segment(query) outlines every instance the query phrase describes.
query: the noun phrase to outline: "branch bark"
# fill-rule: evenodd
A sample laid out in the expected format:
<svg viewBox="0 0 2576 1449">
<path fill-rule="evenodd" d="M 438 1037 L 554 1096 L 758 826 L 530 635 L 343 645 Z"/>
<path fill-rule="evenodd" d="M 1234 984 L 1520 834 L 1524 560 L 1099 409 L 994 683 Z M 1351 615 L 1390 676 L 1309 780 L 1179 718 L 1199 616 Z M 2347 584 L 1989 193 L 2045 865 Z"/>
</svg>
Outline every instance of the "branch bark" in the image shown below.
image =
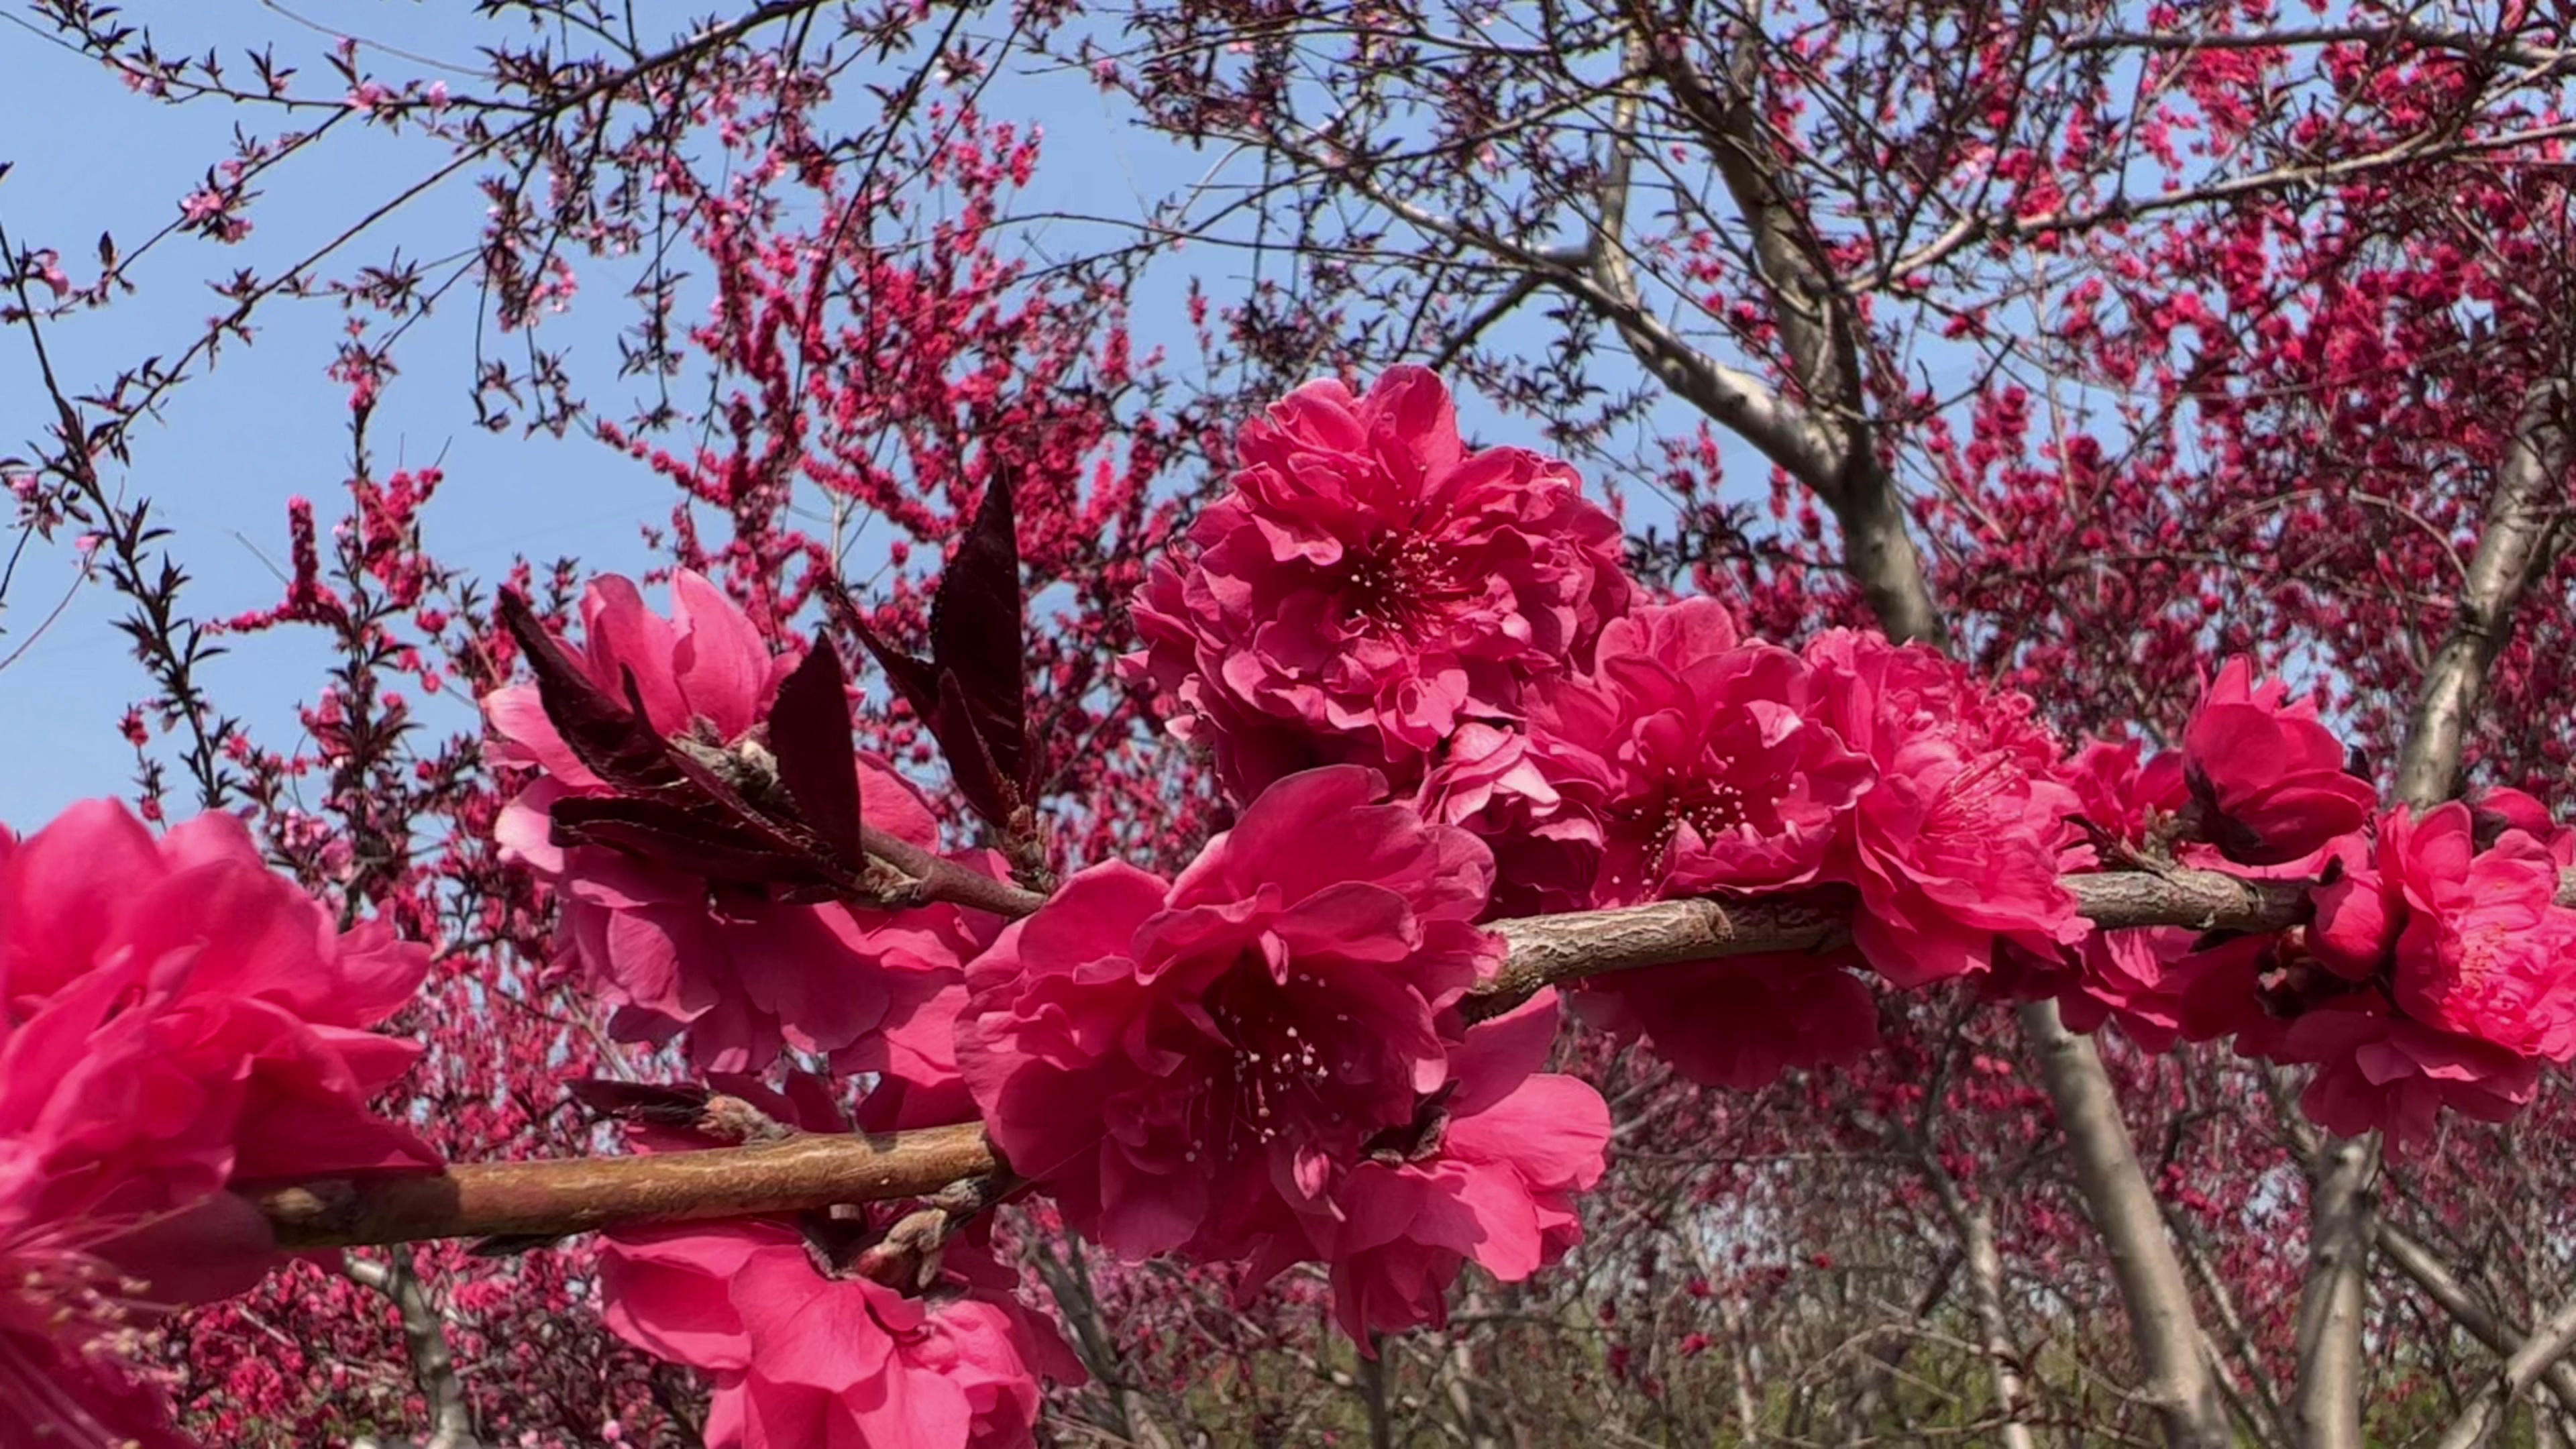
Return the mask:
<svg viewBox="0 0 2576 1449">
<path fill-rule="evenodd" d="M 2089 1039 L 2067 1030 L 2053 1001 L 2042 1000 L 2020 1007 L 2022 1034 L 2039 1059 L 2043 1080 L 2056 1106 L 2081 1195 L 2109 1254 L 2147 1380 L 2143 1394 L 2157 1415 L 2169 1444 L 2197 1449 L 2227 1449 L 2234 1442 L 2229 1418 L 2202 1350 L 2202 1336 L 2181 1266 L 2165 1231 L 2160 1206 L 2146 1183 L 2105 1073 Z"/>
<path fill-rule="evenodd" d="M 2517 1351 L 2524 1337 L 2521 1327 L 2501 1317 L 2482 1302 L 2424 1246 L 2384 1220 L 2375 1226 L 2375 1239 L 2380 1250 L 2459 1325 L 2497 1355 L 2506 1357 Z M 2576 1368 L 2562 1360 L 2545 1366 L 2540 1377 L 2565 1412 L 2576 1415 Z"/>
<path fill-rule="evenodd" d="M 2545 1321 L 2454 1420 L 2439 1442 L 2438 1449 L 2476 1449 L 2488 1443 L 2509 1415 L 2511 1403 L 2530 1389 L 2548 1369 L 2559 1364 L 2576 1342 L 2576 1300 L 2571 1300 Z"/>
<path fill-rule="evenodd" d="M 427 1406 L 429 1433 L 418 1449 L 481 1449 L 473 1427 L 471 1407 L 445 1336 L 445 1321 L 413 1268 L 409 1248 L 395 1250 L 385 1261 L 357 1258 L 346 1259 L 343 1271 L 352 1281 L 384 1294 L 395 1306 L 415 1381 Z"/>
</svg>

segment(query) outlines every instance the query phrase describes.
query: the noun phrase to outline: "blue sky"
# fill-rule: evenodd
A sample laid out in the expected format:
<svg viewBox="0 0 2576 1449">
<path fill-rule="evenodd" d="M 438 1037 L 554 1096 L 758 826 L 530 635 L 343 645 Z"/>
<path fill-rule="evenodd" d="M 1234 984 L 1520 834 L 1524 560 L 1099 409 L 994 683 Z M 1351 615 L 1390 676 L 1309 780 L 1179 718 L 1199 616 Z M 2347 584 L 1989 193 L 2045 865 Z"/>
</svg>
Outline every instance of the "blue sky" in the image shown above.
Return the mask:
<svg viewBox="0 0 2576 1449">
<path fill-rule="evenodd" d="M 227 349 L 218 366 L 176 389 L 161 420 L 140 429 L 132 464 L 110 483 L 151 500 L 193 582 L 183 601 L 199 617 L 219 618 L 277 601 L 289 498 L 312 497 L 324 521 L 336 516 L 348 463 L 343 387 L 324 376 L 343 315 L 327 301 L 265 306 L 254 347 Z M 673 494 L 644 468 L 590 439 L 491 434 L 475 426 L 467 393 L 475 316 L 460 287 L 459 298 L 409 334 L 371 432 L 378 473 L 438 460 L 447 478 L 425 521 L 432 553 L 490 578 L 521 554 L 543 560 L 570 553 L 592 568 L 635 571 L 650 564 L 638 526 L 667 516 Z M 13 116 L 46 119 L 0 131 L 0 219 L 18 245 L 59 248 L 76 282 L 95 276 L 97 237 L 107 231 L 127 250 L 166 222 L 209 165 L 224 158 L 236 119 L 273 130 L 278 122 L 205 105 L 153 104 L 27 24 L 0 24 L 0 90 Z M 123 605 L 103 584 L 72 590 L 74 555 L 61 546 L 23 563 L 0 626 L 0 693 L 0 821 L 30 829 L 78 797 L 129 792 L 134 757 L 113 726 L 148 684 L 114 625 Z M 412 137 L 346 127 L 272 176 L 240 246 L 176 237 L 134 271 L 141 293 L 47 328 L 56 368 L 78 391 L 101 384 L 146 355 L 179 353 L 217 306 L 204 281 L 244 265 L 273 273 L 443 161 L 443 149 Z M 1018 71 L 986 92 L 987 112 L 1044 126 L 1045 156 L 1020 205 L 1026 212 L 1130 215 L 1206 174 L 1211 161 L 1132 126 L 1080 76 Z M 129 5 L 170 52 L 222 46 L 229 65 L 247 41 L 269 40 L 309 85 L 326 84 L 328 35 L 298 18 L 345 26 L 369 42 L 469 68 L 490 30 L 461 5 L 317 0 L 290 10 L 252 0 Z M 293 633 L 247 639 L 207 676 L 218 702 L 273 747 L 293 738 L 295 711 L 322 683 L 322 651 Z M 569 314 L 546 323 L 549 345 L 568 346 L 580 391 L 609 416 L 623 413 L 614 335 L 630 310 L 600 277 Z M 413 202 L 348 257 L 447 254 L 475 237 L 483 204 L 469 173 Z M 1139 341 L 1186 339 L 1184 268 L 1204 269 L 1220 296 L 1240 254 L 1194 247 L 1163 266 L 1136 301 Z M 0 453 L 27 452 L 50 416 L 23 328 L 0 330 Z M 1114 244 L 1115 230 L 1053 220 L 1030 228 L 1031 243 L 1057 256 Z M 1490 441 L 1534 441 L 1519 427 L 1470 408 L 1470 422 Z M 646 4 L 647 33 L 672 34 L 689 7 Z M 371 67 L 388 76 L 438 73 L 417 60 L 375 57 Z M 31 644 L 40 623 L 67 596 L 68 606 Z"/>
</svg>

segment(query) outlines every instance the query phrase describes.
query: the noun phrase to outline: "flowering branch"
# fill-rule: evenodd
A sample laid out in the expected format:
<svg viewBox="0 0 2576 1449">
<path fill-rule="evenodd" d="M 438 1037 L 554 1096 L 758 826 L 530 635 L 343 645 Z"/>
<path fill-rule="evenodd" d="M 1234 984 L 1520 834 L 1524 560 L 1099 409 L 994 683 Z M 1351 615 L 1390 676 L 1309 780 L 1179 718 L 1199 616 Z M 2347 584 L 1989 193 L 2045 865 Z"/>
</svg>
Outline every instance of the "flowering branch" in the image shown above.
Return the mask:
<svg viewBox="0 0 2576 1449">
<path fill-rule="evenodd" d="M 977 1123 L 964 1123 L 892 1134 L 803 1135 L 778 1143 L 636 1157 L 452 1165 L 440 1174 L 343 1175 L 244 1189 L 286 1246 L 304 1248 L 485 1236 L 558 1236 L 618 1225 L 783 1213 L 837 1204 L 923 1197 L 1002 1165 Z M 1627 970 L 1762 953 L 1818 949 L 1846 935 L 1848 917 L 1814 903 L 1730 905 L 1699 899 L 1499 922 L 1492 928 L 1511 945 L 1503 967 L 1471 993 L 1465 1011 L 1472 1020 L 1496 1018 L 1543 988 Z M 2100 930 L 2162 925 L 2249 932 L 2276 931 L 2298 924 L 2304 907 L 2300 886 L 2243 881 L 2216 872 L 2182 870 L 2071 876 L 2062 882 Z M 2576 873 L 2561 882 L 2560 899 L 2576 905 Z M 2043 1068 L 2052 1060 L 2042 1038 Z"/>
</svg>

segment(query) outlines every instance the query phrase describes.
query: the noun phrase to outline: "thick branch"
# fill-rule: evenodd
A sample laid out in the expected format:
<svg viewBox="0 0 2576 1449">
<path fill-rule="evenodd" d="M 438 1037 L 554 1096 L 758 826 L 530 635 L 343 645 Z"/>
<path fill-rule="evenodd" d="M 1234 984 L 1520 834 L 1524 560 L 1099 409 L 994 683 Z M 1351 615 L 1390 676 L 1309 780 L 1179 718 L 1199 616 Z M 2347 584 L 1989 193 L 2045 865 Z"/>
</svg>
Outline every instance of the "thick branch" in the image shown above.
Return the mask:
<svg viewBox="0 0 2576 1449">
<path fill-rule="evenodd" d="M 2566 511 L 2565 479 L 2570 460 L 2569 387 L 2562 379 L 2538 383 L 2526 394 L 2487 499 L 2481 537 L 2462 584 L 2449 633 L 2426 671 L 2398 760 L 2396 790 L 2398 800 L 2420 811 L 2448 798 L 2455 790 L 2465 742 L 2519 601 L 2549 553 L 2548 541 Z M 2376 1139 L 2331 1141 L 2311 1164 L 2313 1215 L 2310 1267 L 2302 1292 L 2297 1343 L 2300 1374 L 2296 1415 L 2308 1449 L 2358 1449 L 2362 1442 L 2361 1330 L 2379 1163 Z"/>
<path fill-rule="evenodd" d="M 419 1449 L 479 1449 L 469 1402 L 445 1335 L 445 1322 L 411 1265 L 409 1248 L 397 1249 L 386 1262 L 351 1257 L 343 1267 L 349 1279 L 383 1294 L 395 1305 L 414 1378 L 427 1408 L 429 1432 Z"/>
<path fill-rule="evenodd" d="M 974 1123 L 880 1136 L 807 1136 L 776 1143 L 653 1156 L 453 1165 L 440 1174 L 351 1175 L 241 1189 L 271 1220 L 283 1245 L 299 1248 L 397 1242 L 441 1237 L 558 1236 L 620 1225 L 800 1211 L 837 1203 L 914 1198 L 996 1169 L 997 1159 Z M 1503 966 L 1466 1004 L 1470 1018 L 1491 1018 L 1543 988 L 1619 971 L 1747 954 L 1821 949 L 1847 938 L 1845 916 L 1812 902 L 1730 906 L 1695 900 L 1500 922 L 1494 928 L 1511 947 Z M 2165 925 L 2267 932 L 2298 925 L 2305 906 L 2295 884 L 2241 882 L 2207 871 L 2073 876 L 2064 881 L 2088 919 L 2104 929 Z M 2090 1042 L 2066 1034 L 2049 1007 L 2053 1093 L 2062 1086 L 2069 1056 L 2091 1061 Z M 2087 1122 L 2116 1111 L 2106 1084 L 2060 1101 Z M 2125 1158 L 2136 1171 L 2124 1136 L 2100 1157 L 2106 1171 Z M 2570 873 L 2561 897 L 2576 904 L 2576 873 Z M 2164 1262 L 2181 1281 L 2167 1244 Z"/>
<path fill-rule="evenodd" d="M 2297 1333 L 2298 1375 L 2294 1413 L 2301 1443 L 2309 1449 L 2361 1449 L 2363 1385 L 2360 1338 L 2380 1160 L 2377 1135 L 2333 1140 L 2321 1146 L 2312 1166 L 2310 1264 L 2301 1298 Z"/>
<path fill-rule="evenodd" d="M 2476 718 L 2491 665 L 2510 633 L 2511 620 L 2548 549 L 2548 539 L 2566 512 L 2566 479 L 2570 463 L 2569 383 L 2555 380 L 2535 386 L 2526 396 L 2488 498 L 2482 534 L 2463 584 L 2449 633 L 2426 672 L 2398 766 L 2396 798 L 2421 810 L 2453 794 L 2466 734 Z"/>
<path fill-rule="evenodd" d="M 2026 1003 L 2019 1012 L 2022 1034 L 2035 1053 L 2065 1134 L 2080 1193 L 2108 1251 L 2147 1379 L 2143 1394 L 2160 1418 L 2168 1444 L 2196 1449 L 2225 1449 L 2234 1442 L 2229 1419 L 2202 1351 L 2202 1335 L 2180 1264 L 2165 1233 L 2161 1210 L 2144 1179 L 2107 1078 L 2089 1039 L 2067 1030 L 2053 1000 Z"/>
</svg>

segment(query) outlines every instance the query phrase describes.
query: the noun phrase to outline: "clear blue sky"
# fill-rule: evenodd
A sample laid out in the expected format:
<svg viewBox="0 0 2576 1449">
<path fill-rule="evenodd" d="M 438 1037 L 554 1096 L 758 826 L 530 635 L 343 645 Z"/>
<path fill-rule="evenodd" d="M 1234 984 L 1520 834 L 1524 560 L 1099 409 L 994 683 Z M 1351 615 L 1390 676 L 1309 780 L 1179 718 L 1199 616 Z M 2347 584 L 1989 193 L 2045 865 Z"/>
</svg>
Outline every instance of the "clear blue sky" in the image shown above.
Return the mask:
<svg viewBox="0 0 2576 1449">
<path fill-rule="evenodd" d="M 264 307 L 256 347 L 228 350 L 217 368 L 177 389 L 161 423 L 140 429 L 132 466 L 111 481 L 153 501 L 194 581 L 184 600 L 197 616 L 220 618 L 279 598 L 287 499 L 302 494 L 333 518 L 347 468 L 343 389 L 322 375 L 343 318 L 329 302 Z M 439 459 L 448 479 L 426 522 L 433 553 L 492 576 L 517 556 L 575 555 L 594 568 L 633 571 L 649 565 L 637 527 L 667 516 L 673 494 L 645 469 L 589 439 L 491 435 L 475 426 L 467 392 L 474 315 L 463 303 L 444 309 L 402 343 L 401 368 L 371 430 L 378 471 Z M 127 249 L 163 224 L 208 166 L 222 159 L 236 118 L 273 130 L 277 123 L 204 104 L 173 109 L 129 94 L 116 78 L 22 25 L 0 24 L 0 90 L 13 123 L 0 131 L 0 218 L 20 245 L 59 247 L 76 281 L 95 276 L 97 236 L 111 231 Z M 78 389 L 97 386 L 146 355 L 181 351 L 217 304 L 202 283 L 239 265 L 275 271 L 437 165 L 443 151 L 414 139 L 353 129 L 292 162 L 266 186 L 252 236 L 235 248 L 176 238 L 135 272 L 142 293 L 47 329 L 57 368 Z M 133 756 L 113 726 L 148 684 L 113 623 L 123 606 L 102 583 L 70 592 L 70 606 L 0 677 L 0 821 L 30 829 L 78 797 L 129 793 Z M 1210 161 L 1125 124 L 1110 102 L 1076 77 L 1016 74 L 986 93 L 988 113 L 1042 123 L 1047 148 L 1024 209 L 1129 215 L 1204 174 Z M 323 83 L 329 37 L 258 0 L 136 0 L 123 18 L 152 28 L 166 50 L 240 54 L 245 41 L 267 40 L 312 83 Z M 218 702 L 274 745 L 293 739 L 295 708 L 321 684 L 322 652 L 291 632 L 246 641 L 208 676 Z M 472 66 L 475 43 L 492 32 L 459 5 L 310 0 L 295 12 L 413 54 Z M 552 345 L 569 345 L 579 391 L 612 416 L 622 412 L 613 336 L 629 314 L 615 287 L 601 287 L 546 327 Z M 398 241 L 407 255 L 450 253 L 476 236 L 483 202 L 466 175 L 415 202 L 350 256 L 373 262 Z M 0 454 L 26 451 L 50 416 L 23 329 L 0 329 Z M 0 617 L 0 658 L 20 648 L 72 583 L 73 556 L 62 548 L 28 559 Z M 1138 300 L 1140 339 L 1183 338 L 1184 271 L 1166 266 Z M 1034 235 L 1057 255 L 1111 243 L 1056 221 Z M 1235 253 L 1194 248 L 1179 259 L 1216 277 L 1235 268 Z M 647 4 L 648 33 L 669 35 L 690 7 Z M 1522 427 L 1470 413 L 1490 441 L 1522 441 Z M 417 62 L 376 57 L 373 68 L 393 76 L 425 73 Z"/>
</svg>

